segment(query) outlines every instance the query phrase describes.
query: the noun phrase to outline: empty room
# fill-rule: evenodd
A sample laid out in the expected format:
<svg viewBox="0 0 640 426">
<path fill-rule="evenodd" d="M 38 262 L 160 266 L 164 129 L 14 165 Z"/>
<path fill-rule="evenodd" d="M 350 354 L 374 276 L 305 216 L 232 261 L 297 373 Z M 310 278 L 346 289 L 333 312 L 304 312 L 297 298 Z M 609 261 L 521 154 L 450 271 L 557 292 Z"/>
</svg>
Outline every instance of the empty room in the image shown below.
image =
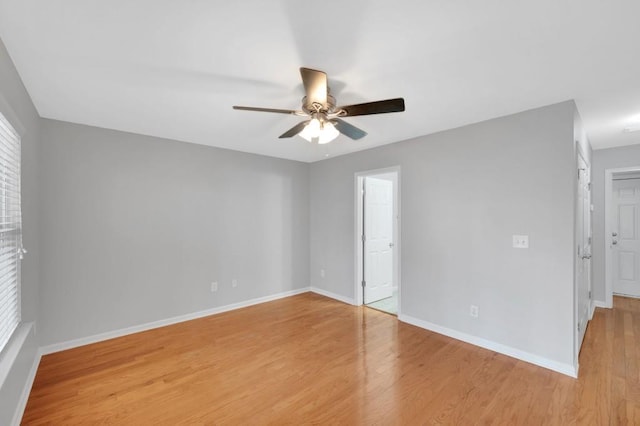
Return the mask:
<svg viewBox="0 0 640 426">
<path fill-rule="evenodd" d="M 639 2 L 620 0 L 392 2 L 355 0 L 309 3 L 287 0 L 268 2 L 156 1 L 0 0 L 0 425 L 353 424 L 640 425 L 640 109 Z"/>
</svg>

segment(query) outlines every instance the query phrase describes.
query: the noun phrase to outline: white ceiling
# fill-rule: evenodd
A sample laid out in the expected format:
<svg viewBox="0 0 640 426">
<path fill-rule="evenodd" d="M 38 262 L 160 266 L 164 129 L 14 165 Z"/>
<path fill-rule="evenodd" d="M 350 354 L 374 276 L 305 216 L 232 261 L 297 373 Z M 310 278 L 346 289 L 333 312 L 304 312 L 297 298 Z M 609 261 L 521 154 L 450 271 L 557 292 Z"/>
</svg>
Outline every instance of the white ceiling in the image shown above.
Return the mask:
<svg viewBox="0 0 640 426">
<path fill-rule="evenodd" d="M 640 0 L 496 0 L 376 1 L 368 0 L 305 2 L 298 0 L 261 1 L 159 0 L 0 0 L 0 34 L 41 116 L 61 120 L 304 161 L 311 161 L 390 143 L 565 100 L 575 99 L 594 148 L 640 143 L 640 132 L 623 134 L 622 129 L 635 115 L 640 122 L 640 24 Z M 352 141 L 343 136 L 326 146 L 312 145 L 298 137 L 282 141 L 277 137 L 297 123 L 300 117 L 231 110 L 233 104 L 291 109 L 299 108 L 303 92 L 298 69 L 302 66 L 325 70 L 339 105 L 404 96 L 407 112 L 347 119 L 370 134 L 364 140 Z"/>
</svg>

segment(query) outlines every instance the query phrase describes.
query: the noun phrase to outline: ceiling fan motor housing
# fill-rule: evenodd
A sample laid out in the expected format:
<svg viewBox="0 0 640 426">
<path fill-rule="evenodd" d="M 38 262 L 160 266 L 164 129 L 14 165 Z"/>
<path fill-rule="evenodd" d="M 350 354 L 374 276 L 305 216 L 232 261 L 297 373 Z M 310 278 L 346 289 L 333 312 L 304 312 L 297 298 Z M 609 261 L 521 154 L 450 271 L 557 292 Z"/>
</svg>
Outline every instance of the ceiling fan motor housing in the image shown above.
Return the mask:
<svg viewBox="0 0 640 426">
<path fill-rule="evenodd" d="M 331 113 L 334 111 L 336 104 L 335 98 L 327 93 L 326 101 L 325 105 L 317 102 L 309 101 L 307 96 L 302 98 L 302 110 L 308 114 L 311 115 L 318 112 Z"/>
</svg>

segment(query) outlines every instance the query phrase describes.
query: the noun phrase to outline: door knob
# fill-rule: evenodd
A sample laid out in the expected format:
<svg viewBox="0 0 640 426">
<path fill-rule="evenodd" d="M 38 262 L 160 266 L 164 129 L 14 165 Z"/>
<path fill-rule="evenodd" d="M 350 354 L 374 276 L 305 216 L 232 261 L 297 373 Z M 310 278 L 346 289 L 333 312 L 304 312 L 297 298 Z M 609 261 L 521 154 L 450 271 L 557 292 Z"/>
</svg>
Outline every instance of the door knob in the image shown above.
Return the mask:
<svg viewBox="0 0 640 426">
<path fill-rule="evenodd" d="M 617 240 L 613 240 L 612 243 L 614 245 L 615 245 L 619 242 Z"/>
<path fill-rule="evenodd" d="M 618 235 L 617 232 L 612 232 L 612 236 L 615 237 Z"/>
<path fill-rule="evenodd" d="M 585 260 L 591 259 L 591 254 L 587 254 L 589 255 L 584 255 L 583 254 L 582 259 Z"/>
</svg>

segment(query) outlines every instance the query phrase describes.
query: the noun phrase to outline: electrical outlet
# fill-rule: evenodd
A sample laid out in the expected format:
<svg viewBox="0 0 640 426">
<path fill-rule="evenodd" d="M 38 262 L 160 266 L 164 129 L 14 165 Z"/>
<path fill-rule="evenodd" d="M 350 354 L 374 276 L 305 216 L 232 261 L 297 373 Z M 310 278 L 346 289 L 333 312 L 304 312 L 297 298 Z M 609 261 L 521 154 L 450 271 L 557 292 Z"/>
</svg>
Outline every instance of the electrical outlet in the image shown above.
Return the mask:
<svg viewBox="0 0 640 426">
<path fill-rule="evenodd" d="M 232 282 L 232 287 L 234 288 L 238 286 L 238 281 L 235 279 L 233 279 Z"/>
<path fill-rule="evenodd" d="M 513 235 L 513 248 L 520 248 L 524 249 L 529 248 L 529 244 L 528 235 Z"/>
<path fill-rule="evenodd" d="M 211 292 L 217 292 L 218 288 L 218 283 L 216 282 L 212 282 L 211 285 Z"/>
<path fill-rule="evenodd" d="M 469 313 L 471 317 L 478 318 L 479 314 L 479 307 L 475 305 L 472 305 L 471 304 Z"/>
<path fill-rule="evenodd" d="M 320 277 L 323 278 L 325 277 L 325 271 L 324 269 L 320 269 Z"/>
</svg>

